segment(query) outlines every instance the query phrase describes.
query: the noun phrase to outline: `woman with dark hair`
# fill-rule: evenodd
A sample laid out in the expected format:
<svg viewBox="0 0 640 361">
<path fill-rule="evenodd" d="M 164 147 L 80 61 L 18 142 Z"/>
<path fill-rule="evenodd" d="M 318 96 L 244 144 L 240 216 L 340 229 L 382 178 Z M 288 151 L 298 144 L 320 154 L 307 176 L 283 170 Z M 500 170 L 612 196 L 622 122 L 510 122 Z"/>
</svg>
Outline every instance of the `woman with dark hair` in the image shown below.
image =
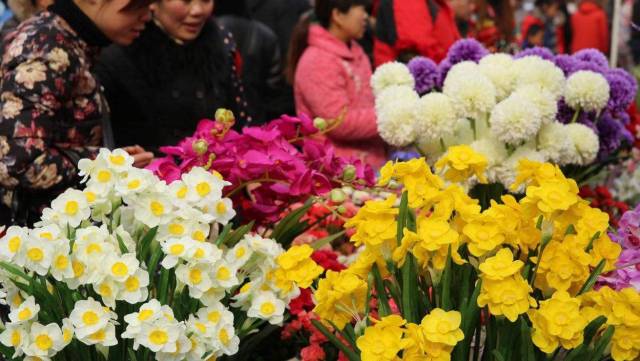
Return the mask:
<svg viewBox="0 0 640 361">
<path fill-rule="evenodd" d="M 109 131 L 103 131 L 103 125 L 109 125 L 107 109 L 100 86 L 92 71 L 94 60 L 100 49 L 112 42 L 125 45 L 131 43 L 140 34 L 149 18 L 149 0 L 57 0 L 49 9 L 21 24 L 7 39 L 1 68 L 0 97 L 2 103 L 0 126 L 0 193 L 2 201 L 10 207 L 0 209 L 0 222 L 30 223 L 38 217 L 41 209 L 61 191 L 78 183 L 77 164 L 80 158 L 96 156 L 99 146 L 109 143 Z M 128 147 L 128 152 L 133 155 L 138 166 L 145 166 L 153 156 L 139 147 Z"/>
<path fill-rule="evenodd" d="M 341 118 L 341 123 L 327 135 L 335 147 L 337 155 L 354 156 L 376 167 L 381 165 L 385 159 L 385 146 L 377 132 L 373 93 L 370 86 L 371 66 L 369 59 L 356 40 L 363 36 L 367 22 L 366 1 L 360 0 L 316 0 L 313 19 L 304 19 L 294 32 L 290 48 L 288 76 L 293 76 L 296 107 L 297 113 L 304 113 L 312 117 L 321 117 L 327 119 Z"/>
<path fill-rule="evenodd" d="M 184 137 L 192 134 L 198 122 L 204 118 L 212 118 L 218 108 L 230 108 L 238 119 L 237 126 L 248 124 L 253 119 L 245 112 L 246 104 L 239 78 L 239 58 L 231 34 L 213 21 L 211 17 L 214 7 L 214 0 L 159 0 L 151 5 L 153 21 L 149 24 L 138 40 L 130 46 L 113 46 L 103 51 L 97 71 L 104 86 L 111 112 L 116 145 L 134 142 L 156 152 L 159 146 L 175 144 Z"/>
</svg>

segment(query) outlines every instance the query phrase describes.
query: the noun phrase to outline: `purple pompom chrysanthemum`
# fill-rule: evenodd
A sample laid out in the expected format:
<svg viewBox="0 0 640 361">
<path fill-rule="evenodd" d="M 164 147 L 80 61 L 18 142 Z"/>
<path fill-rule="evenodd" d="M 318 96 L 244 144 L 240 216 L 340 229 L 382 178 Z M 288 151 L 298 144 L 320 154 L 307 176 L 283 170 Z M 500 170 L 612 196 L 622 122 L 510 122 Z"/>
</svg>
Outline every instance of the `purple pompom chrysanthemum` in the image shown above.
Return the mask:
<svg viewBox="0 0 640 361">
<path fill-rule="evenodd" d="M 595 72 L 604 75 L 608 71 L 608 67 L 604 65 L 604 67 L 599 64 L 595 62 L 581 61 L 583 60 L 576 59 L 576 61 L 573 65 L 571 71 L 569 75 L 578 71 L 582 71 L 582 70 Z"/>
<path fill-rule="evenodd" d="M 555 63 L 557 67 L 558 67 L 564 72 L 565 76 L 567 76 L 575 71 L 574 70 L 574 69 L 578 61 L 571 56 L 569 55 L 564 54 L 560 54 L 555 57 Z"/>
<path fill-rule="evenodd" d="M 433 90 L 438 84 L 439 76 L 438 65 L 430 59 L 421 56 L 413 58 L 408 64 L 408 67 L 415 80 L 415 90 L 421 95 Z"/>
<path fill-rule="evenodd" d="M 601 67 L 608 68 L 608 61 L 605 55 L 604 55 L 598 50 L 590 48 L 591 49 L 584 49 L 577 52 L 572 56 L 581 61 L 590 63 L 594 63 Z"/>
<path fill-rule="evenodd" d="M 598 121 L 596 125 L 600 143 L 600 147 L 598 155 L 598 159 L 602 160 L 605 159 L 619 148 L 625 138 L 624 131 L 624 125 L 618 120 L 612 117 L 609 112 L 605 112 Z"/>
<path fill-rule="evenodd" d="M 480 43 L 474 39 L 469 38 L 467 39 L 463 39 L 458 41 L 451 46 L 447 54 L 447 58 L 451 64 L 456 64 L 463 61 L 469 61 L 478 62 L 480 59 L 489 54 L 489 51 Z"/>
<path fill-rule="evenodd" d="M 564 100 L 565 99 L 560 99 L 557 104 L 557 109 L 558 109 L 556 117 L 559 122 L 566 124 L 570 123 L 573 119 L 575 112 L 575 110 L 568 105 Z M 595 117 L 595 113 L 593 112 L 580 111 L 577 119 L 576 120 L 577 123 L 581 123 L 589 126 L 595 130 L 595 128 L 589 125 Z"/>
<path fill-rule="evenodd" d="M 442 88 L 444 84 L 444 82 L 450 69 L 452 68 L 454 64 L 447 58 L 446 58 L 438 64 L 438 88 Z"/>
<path fill-rule="evenodd" d="M 543 47 L 534 47 L 532 48 L 526 49 L 520 52 L 513 57 L 517 59 L 522 58 L 528 56 L 537 56 L 543 59 L 548 60 L 554 62 L 555 58 L 554 54 L 547 48 Z"/>
<path fill-rule="evenodd" d="M 607 107 L 610 111 L 616 113 L 623 112 L 627 109 L 634 99 L 637 91 L 637 84 L 635 79 L 627 72 L 621 69 L 611 69 L 604 74 L 610 86 L 610 96 Z"/>
</svg>

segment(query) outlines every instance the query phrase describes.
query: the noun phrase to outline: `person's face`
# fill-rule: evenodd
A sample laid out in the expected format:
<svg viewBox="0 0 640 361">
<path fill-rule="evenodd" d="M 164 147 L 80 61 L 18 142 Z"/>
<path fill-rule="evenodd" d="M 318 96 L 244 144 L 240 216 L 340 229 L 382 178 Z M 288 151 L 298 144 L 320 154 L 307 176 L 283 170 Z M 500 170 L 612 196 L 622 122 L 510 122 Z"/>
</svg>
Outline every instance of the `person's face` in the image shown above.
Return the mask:
<svg viewBox="0 0 640 361">
<path fill-rule="evenodd" d="M 542 46 L 543 44 L 543 35 L 544 35 L 543 31 L 538 31 L 538 32 L 532 35 L 530 35 L 528 39 L 530 44 L 534 45 L 535 46 Z"/>
<path fill-rule="evenodd" d="M 161 0 L 151 5 L 154 17 L 168 34 L 174 38 L 184 42 L 188 42 L 196 39 L 202 30 L 206 22 L 210 17 L 214 8 L 214 0 Z"/>
<path fill-rule="evenodd" d="M 545 15 L 550 18 L 551 18 L 555 17 L 558 13 L 559 9 L 559 4 L 554 2 L 550 3 L 552 4 L 547 5 L 544 9 Z"/>
<path fill-rule="evenodd" d="M 120 45 L 129 45 L 138 37 L 144 28 L 146 22 L 150 20 L 150 14 L 148 6 L 137 8 L 126 8 L 129 4 L 130 0 L 103 0 L 102 4 L 98 4 L 92 18 L 97 27 L 113 42 Z"/>
<path fill-rule="evenodd" d="M 333 10 L 332 19 L 335 25 L 350 39 L 360 39 L 363 37 L 366 30 L 368 15 L 364 6 L 362 5 L 355 6 L 352 6 L 345 14 L 335 9 Z"/>
</svg>

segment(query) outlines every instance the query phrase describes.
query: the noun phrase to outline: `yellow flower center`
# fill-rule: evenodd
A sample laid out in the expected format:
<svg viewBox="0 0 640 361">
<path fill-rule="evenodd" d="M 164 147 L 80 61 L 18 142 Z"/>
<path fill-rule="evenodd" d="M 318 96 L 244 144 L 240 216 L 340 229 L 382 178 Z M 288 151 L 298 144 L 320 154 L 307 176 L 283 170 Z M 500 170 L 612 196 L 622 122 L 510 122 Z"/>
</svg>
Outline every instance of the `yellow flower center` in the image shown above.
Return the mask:
<svg viewBox="0 0 640 361">
<path fill-rule="evenodd" d="M 235 254 L 236 258 L 242 258 L 246 253 L 246 251 L 244 247 L 240 247 L 236 250 Z"/>
<path fill-rule="evenodd" d="M 260 310 L 263 315 L 269 316 L 275 312 L 275 306 L 273 303 L 269 302 L 266 302 L 261 305 Z"/>
<path fill-rule="evenodd" d="M 120 166 L 124 164 L 125 162 L 125 158 L 121 155 L 111 155 L 110 157 L 110 161 L 114 164 Z"/>
<path fill-rule="evenodd" d="M 98 243 L 92 243 L 87 246 L 86 253 L 89 254 L 96 253 L 100 253 L 102 250 L 102 246 Z"/>
<path fill-rule="evenodd" d="M 63 341 L 66 343 L 70 342 L 72 337 L 72 333 L 70 329 L 66 328 L 63 331 Z"/>
<path fill-rule="evenodd" d="M 53 236 L 52 233 L 48 232 L 43 232 L 40 234 L 40 238 L 49 240 L 49 241 L 53 240 Z"/>
<path fill-rule="evenodd" d="M 112 291 L 110 286 L 106 284 L 101 284 L 99 290 L 100 295 L 107 297 L 109 297 L 112 295 Z"/>
<path fill-rule="evenodd" d="M 216 277 L 218 280 L 225 281 L 229 279 L 231 275 L 231 273 L 229 269 L 223 266 L 219 268 L 216 274 Z"/>
<path fill-rule="evenodd" d="M 227 208 L 224 202 L 220 201 L 221 202 L 218 202 L 216 206 L 216 210 L 218 214 L 222 214 L 226 213 L 227 209 Z"/>
<path fill-rule="evenodd" d="M 98 172 L 98 176 L 97 177 L 99 182 L 104 183 L 106 183 L 110 181 L 111 179 L 111 172 L 110 172 L 106 170 L 102 170 Z"/>
<path fill-rule="evenodd" d="M 185 248 L 183 244 L 174 244 L 170 246 L 169 250 L 170 254 L 176 256 L 182 254 Z"/>
<path fill-rule="evenodd" d="M 85 267 L 84 266 L 81 262 L 75 261 L 72 262 L 72 266 L 74 273 L 74 277 L 78 277 L 83 276 Z"/>
<path fill-rule="evenodd" d="M 83 313 L 82 319 L 84 324 L 88 326 L 96 325 L 99 321 L 99 316 L 93 311 L 87 311 Z"/>
<path fill-rule="evenodd" d="M 200 242 L 204 242 L 205 240 L 205 236 L 204 232 L 203 232 L 199 230 L 193 232 L 192 237 L 195 240 Z"/>
<path fill-rule="evenodd" d="M 249 283 L 251 282 L 247 283 L 241 287 L 240 291 L 238 292 L 242 293 L 240 294 L 248 292 L 251 288 L 251 283 Z"/>
<path fill-rule="evenodd" d="M 53 345 L 53 341 L 48 335 L 44 334 L 41 334 L 36 337 L 35 342 L 36 345 L 40 350 L 45 351 L 50 349 Z"/>
<path fill-rule="evenodd" d="M 196 322 L 195 325 L 195 326 L 201 333 L 205 333 L 206 329 L 205 325 L 204 324 L 200 322 Z"/>
<path fill-rule="evenodd" d="M 28 308 L 26 308 L 24 309 L 18 313 L 18 318 L 20 321 L 24 321 L 30 318 L 31 318 L 32 314 L 31 310 Z"/>
<path fill-rule="evenodd" d="M 67 268 L 69 264 L 69 260 L 67 256 L 63 255 L 59 255 L 56 259 L 54 264 L 55 264 L 56 269 L 63 270 Z"/>
<path fill-rule="evenodd" d="M 199 269 L 195 268 L 197 269 L 193 269 L 190 271 L 189 278 L 192 283 L 196 285 L 202 282 L 202 273 Z"/>
<path fill-rule="evenodd" d="M 95 193 L 89 191 L 85 191 L 85 197 L 88 203 L 93 203 L 96 199 L 97 198 Z"/>
<path fill-rule="evenodd" d="M 18 346 L 21 342 L 22 337 L 21 336 L 20 332 L 16 330 L 15 329 L 12 333 L 11 338 L 11 344 L 14 348 Z"/>
<path fill-rule="evenodd" d="M 150 205 L 150 209 L 152 213 L 156 216 L 160 216 L 164 214 L 164 207 L 161 203 L 156 201 L 152 201 Z"/>
<path fill-rule="evenodd" d="M 187 193 L 188 188 L 186 186 L 182 186 L 177 192 L 176 194 L 179 199 L 184 199 Z"/>
<path fill-rule="evenodd" d="M 149 338 L 149 339 L 153 344 L 158 345 L 162 345 L 168 342 L 168 333 L 162 330 L 155 330 L 150 333 Z"/>
<path fill-rule="evenodd" d="M 125 282 L 125 287 L 128 292 L 133 292 L 139 289 L 140 284 L 138 278 L 134 276 L 130 276 Z"/>
<path fill-rule="evenodd" d="M 230 340 L 228 333 L 226 330 L 227 329 L 221 329 L 219 332 L 219 338 L 220 340 L 225 346 L 228 345 L 228 344 Z"/>
<path fill-rule="evenodd" d="M 127 188 L 130 190 L 133 190 L 139 188 L 141 181 L 137 179 L 131 181 L 127 184 Z"/>
<path fill-rule="evenodd" d="M 73 216 L 77 214 L 79 207 L 78 203 L 75 201 L 68 201 L 65 206 L 65 213 L 70 216 Z"/>
<path fill-rule="evenodd" d="M 27 251 L 27 255 L 30 260 L 34 262 L 39 262 L 44 258 L 44 254 L 42 250 L 38 248 L 32 248 Z"/>
<path fill-rule="evenodd" d="M 450 329 L 449 324 L 448 322 L 444 321 L 439 321 L 437 325 L 437 329 L 439 333 L 444 334 L 448 333 Z"/>
<path fill-rule="evenodd" d="M 173 223 L 169 225 L 168 229 L 170 234 L 175 235 L 182 235 L 184 232 L 184 226 L 180 225 L 182 224 L 175 223 Z"/>
<path fill-rule="evenodd" d="M 202 248 L 198 248 L 195 252 L 194 254 L 194 258 L 199 259 L 203 258 L 205 255 L 205 253 L 203 249 Z"/>
<path fill-rule="evenodd" d="M 197 184 L 196 189 L 197 192 L 200 197 L 204 197 L 210 193 L 211 189 L 210 185 L 209 184 L 205 182 L 200 182 L 202 183 Z"/>
<path fill-rule="evenodd" d="M 218 323 L 221 317 L 221 315 L 219 311 L 211 311 L 213 312 L 209 312 L 207 316 L 208 320 L 213 323 L 216 324 Z"/>
<path fill-rule="evenodd" d="M 12 253 L 16 253 L 19 249 L 21 245 L 21 241 L 20 237 L 16 236 L 15 236 L 11 238 L 8 243 L 9 249 Z"/>
<path fill-rule="evenodd" d="M 117 262 L 111 267 L 112 274 L 118 277 L 122 277 L 128 274 L 128 269 L 127 265 L 122 262 Z"/>
<path fill-rule="evenodd" d="M 560 325 L 565 325 L 568 323 L 569 319 L 566 314 L 560 313 L 558 313 L 555 318 L 555 322 Z"/>
<path fill-rule="evenodd" d="M 148 309 L 143 309 L 145 310 L 141 310 L 138 315 L 138 320 L 143 321 L 147 320 L 148 319 L 153 315 L 153 311 Z"/>
<path fill-rule="evenodd" d="M 102 329 L 94 333 L 89 336 L 90 339 L 96 341 L 104 341 L 106 337 L 106 333 L 104 329 Z"/>
</svg>

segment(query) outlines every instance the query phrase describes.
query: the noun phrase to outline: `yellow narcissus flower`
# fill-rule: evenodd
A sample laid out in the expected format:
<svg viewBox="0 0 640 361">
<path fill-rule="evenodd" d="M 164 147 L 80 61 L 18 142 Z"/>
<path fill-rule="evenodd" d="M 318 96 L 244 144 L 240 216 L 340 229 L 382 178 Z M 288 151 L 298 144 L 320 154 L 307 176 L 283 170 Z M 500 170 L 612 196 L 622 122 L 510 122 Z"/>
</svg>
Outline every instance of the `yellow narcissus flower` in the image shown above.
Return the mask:
<svg viewBox="0 0 640 361">
<path fill-rule="evenodd" d="M 490 214 L 483 214 L 472 222 L 463 227 L 463 233 L 469 240 L 468 245 L 470 253 L 476 257 L 480 257 L 492 251 L 504 242 L 505 238 L 500 226 Z"/>
<path fill-rule="evenodd" d="M 441 248 L 458 242 L 459 238 L 459 234 L 452 228 L 447 220 L 433 217 L 423 218 L 418 219 L 418 235 L 421 240 L 422 247 L 429 251 L 435 251 Z"/>
<path fill-rule="evenodd" d="M 488 306 L 491 314 L 496 315 L 503 315 L 512 322 L 515 322 L 520 314 L 526 313 L 530 307 L 536 307 L 536 300 L 529 294 L 534 291 L 518 272 L 512 276 L 503 279 L 498 281 L 486 279 L 483 273 L 481 291 L 477 301 L 479 307 Z"/>
<path fill-rule="evenodd" d="M 460 341 L 464 339 L 464 335 L 461 329 L 459 328 L 461 323 L 461 314 L 457 311 L 445 311 L 439 308 L 435 308 L 427 315 L 423 318 L 420 325 L 424 332 L 426 340 L 430 342 L 444 344 L 450 346 L 454 346 Z"/>
<path fill-rule="evenodd" d="M 300 246 L 294 246 L 292 247 L 284 253 L 277 257 L 276 262 L 280 268 L 276 270 L 276 275 L 281 272 L 284 279 L 296 283 L 298 287 L 305 288 L 310 287 L 314 279 L 315 279 L 322 274 L 323 270 L 311 257 L 313 250 L 310 246 L 305 244 Z"/>
<path fill-rule="evenodd" d="M 355 228 L 356 232 L 350 239 L 358 246 L 363 244 L 373 249 L 383 249 L 388 248 L 387 251 L 392 252 L 396 244 L 396 235 L 397 229 L 396 216 L 398 213 L 398 209 L 393 207 L 396 201 L 396 197 L 392 195 L 384 201 L 367 201 L 355 216 L 345 223 L 345 228 Z"/>
<path fill-rule="evenodd" d="M 538 186 L 544 181 L 559 179 L 566 179 L 558 166 L 550 163 L 545 163 L 524 159 L 519 162 L 517 169 L 517 175 L 514 183 L 509 187 L 513 191 L 517 190 L 521 185 L 530 186 Z"/>
<path fill-rule="evenodd" d="M 413 324 L 407 324 L 406 329 L 405 336 L 410 342 L 409 346 L 403 351 L 403 361 L 450 361 L 451 357 L 451 353 L 454 347 L 441 343 L 435 343 L 427 340 L 424 332 L 424 328 L 419 325 Z"/>
<path fill-rule="evenodd" d="M 616 267 L 616 263 L 622 251 L 621 245 L 611 240 L 607 234 L 603 232 L 600 237 L 594 240 L 590 254 L 592 259 L 591 266 L 595 267 L 603 258 L 606 262 L 603 272 L 608 272 L 614 270 Z"/>
<path fill-rule="evenodd" d="M 575 235 L 569 235 L 561 242 L 553 240 L 547 245 L 539 262 L 538 275 L 534 286 L 543 290 L 549 289 L 567 291 L 575 294 L 584 283 L 589 276 L 591 271 L 589 267 L 592 257 L 584 251 L 584 247 Z"/>
<path fill-rule="evenodd" d="M 587 324 L 588 320 L 580 311 L 581 301 L 577 298 L 572 298 L 566 291 L 556 291 L 550 300 L 541 301 L 539 309 L 530 311 L 529 317 L 533 325 L 532 339 L 534 344 L 544 352 L 548 354 L 552 353 L 560 346 L 566 349 L 572 349 L 583 343 L 583 331 Z"/>
<path fill-rule="evenodd" d="M 576 204 L 579 200 L 577 183 L 571 179 L 559 180 L 545 181 L 539 186 L 529 186 L 526 191 L 526 196 L 521 202 L 530 208 L 534 214 L 541 213 L 548 219 L 554 217 L 557 213 L 569 210 L 570 207 Z"/>
<path fill-rule="evenodd" d="M 524 263 L 518 260 L 514 261 L 512 251 L 508 248 L 503 248 L 493 257 L 487 259 L 478 267 L 482 273 L 482 278 L 489 280 L 498 281 L 514 275 L 523 267 Z"/>
<path fill-rule="evenodd" d="M 343 271 L 341 272 L 327 271 L 325 278 L 320 280 L 314 296 L 316 306 L 313 311 L 322 319 L 333 322 L 337 327 L 341 329 L 354 318 L 358 317 L 360 313 L 364 312 L 367 295 L 368 286 L 366 282 L 353 273 Z"/>
<path fill-rule="evenodd" d="M 636 360 L 640 354 L 640 327 L 633 328 L 625 326 L 616 326 L 612 340 L 611 355 L 615 361 L 627 361 Z"/>
<path fill-rule="evenodd" d="M 446 167 L 447 169 L 444 174 L 445 179 L 454 182 L 462 182 L 475 175 L 482 184 L 487 182 L 484 172 L 488 163 L 487 158 L 476 152 L 469 145 L 451 146 L 445 155 L 436 162 L 435 166 L 437 170 L 441 171 Z"/>
<path fill-rule="evenodd" d="M 405 321 L 400 315 L 392 315 L 383 318 L 374 325 L 366 328 L 363 335 L 357 339 L 356 344 L 361 353 L 361 357 L 363 361 L 393 361 L 400 360 L 398 353 L 409 345 L 410 341 L 403 338 Z"/>
</svg>

